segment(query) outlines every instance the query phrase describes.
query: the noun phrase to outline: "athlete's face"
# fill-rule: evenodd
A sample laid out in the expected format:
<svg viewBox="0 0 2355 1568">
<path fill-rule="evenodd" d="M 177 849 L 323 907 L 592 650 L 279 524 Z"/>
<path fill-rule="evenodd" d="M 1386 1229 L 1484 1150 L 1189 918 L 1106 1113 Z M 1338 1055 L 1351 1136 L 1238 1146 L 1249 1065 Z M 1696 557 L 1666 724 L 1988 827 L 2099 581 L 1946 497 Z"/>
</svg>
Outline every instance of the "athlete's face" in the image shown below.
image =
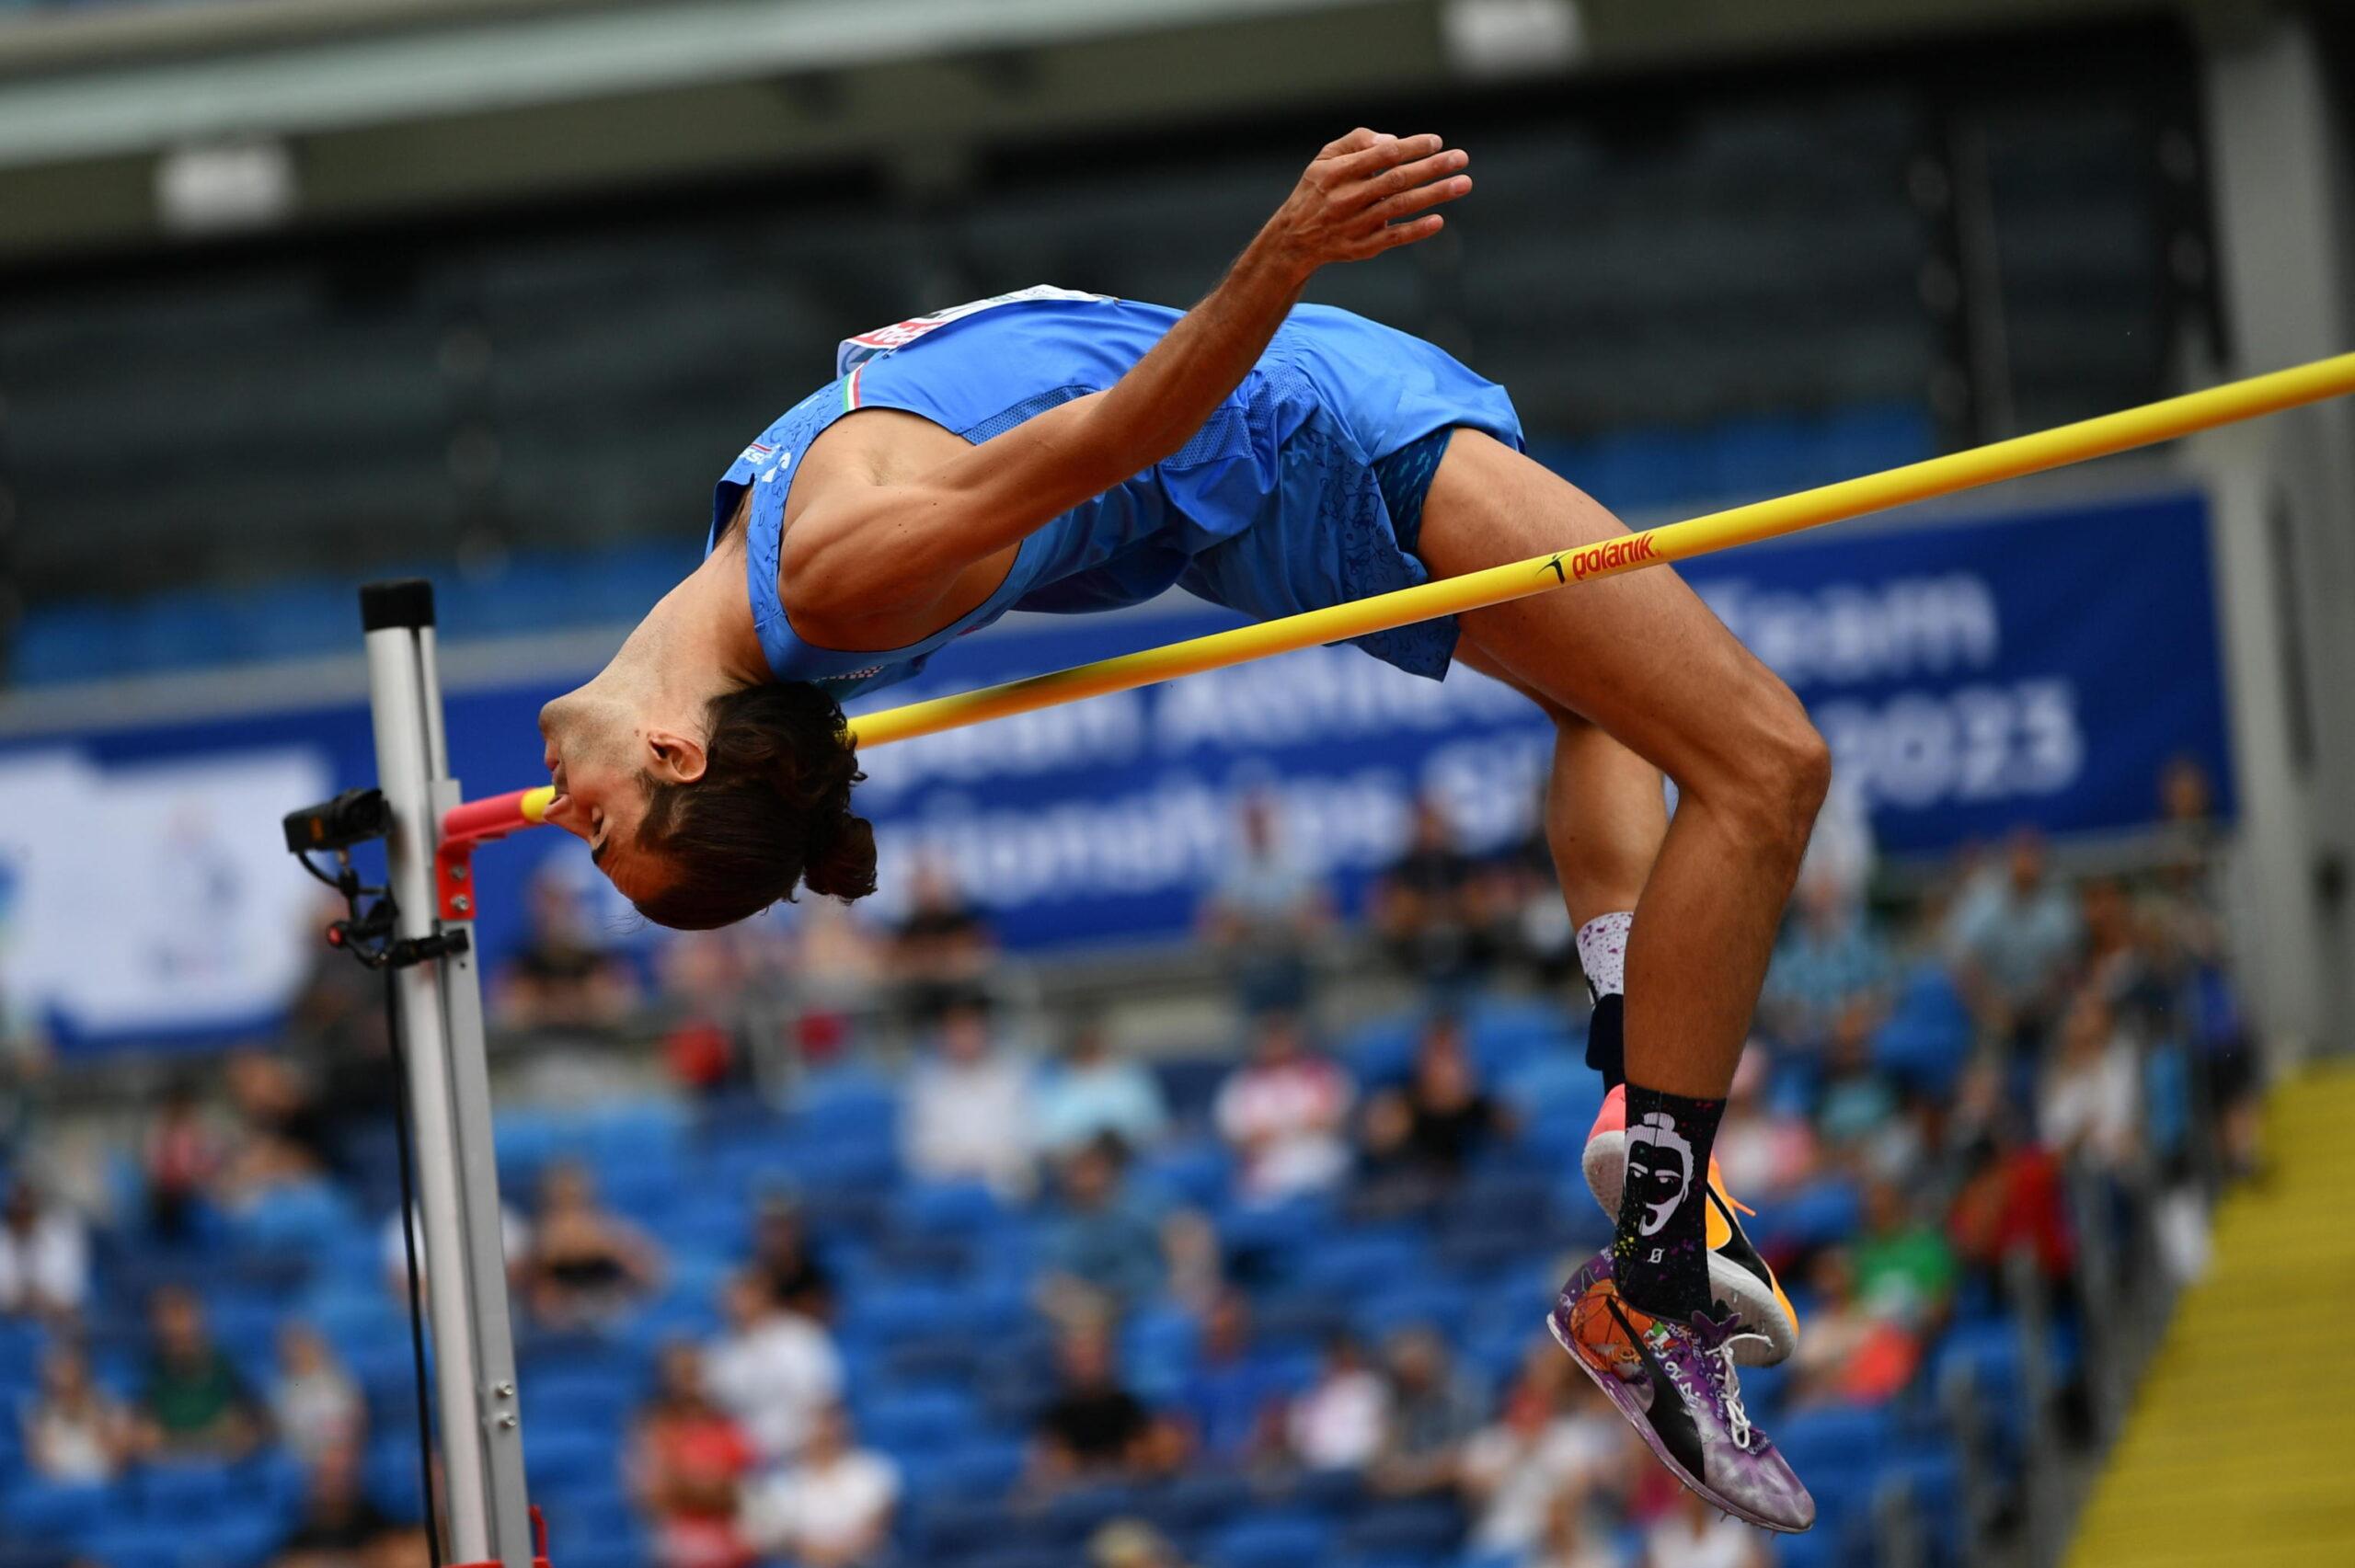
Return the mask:
<svg viewBox="0 0 2355 1568">
<path fill-rule="evenodd" d="M 638 832 L 648 807 L 647 771 L 634 715 L 618 700 L 586 686 L 546 704 L 540 715 L 546 759 L 557 794 L 544 818 L 588 842 L 593 861 L 625 896 L 637 898 L 660 889 L 661 866 L 638 847 Z"/>
</svg>

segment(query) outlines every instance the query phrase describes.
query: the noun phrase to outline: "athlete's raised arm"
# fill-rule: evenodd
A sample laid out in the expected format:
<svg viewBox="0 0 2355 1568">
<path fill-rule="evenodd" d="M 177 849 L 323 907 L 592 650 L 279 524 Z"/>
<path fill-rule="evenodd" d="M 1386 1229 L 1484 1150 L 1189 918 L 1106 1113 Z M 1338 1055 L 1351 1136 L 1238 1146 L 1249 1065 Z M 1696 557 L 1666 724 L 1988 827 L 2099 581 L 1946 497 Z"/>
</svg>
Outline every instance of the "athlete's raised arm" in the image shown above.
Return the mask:
<svg viewBox="0 0 2355 1568">
<path fill-rule="evenodd" d="M 1326 146 L 1215 289 L 1109 389 L 1074 400 L 964 452 L 910 484 L 839 486 L 808 505 L 784 536 L 780 577 L 786 607 L 798 622 L 840 622 L 933 602 L 949 593 L 959 571 L 1015 544 L 1057 515 L 1177 452 L 1250 371 L 1313 274 L 1327 263 L 1364 258 L 1439 233 L 1444 220 L 1430 209 L 1469 191 L 1465 155 L 1428 134 L 1402 138 L 1361 129 Z"/>
</svg>

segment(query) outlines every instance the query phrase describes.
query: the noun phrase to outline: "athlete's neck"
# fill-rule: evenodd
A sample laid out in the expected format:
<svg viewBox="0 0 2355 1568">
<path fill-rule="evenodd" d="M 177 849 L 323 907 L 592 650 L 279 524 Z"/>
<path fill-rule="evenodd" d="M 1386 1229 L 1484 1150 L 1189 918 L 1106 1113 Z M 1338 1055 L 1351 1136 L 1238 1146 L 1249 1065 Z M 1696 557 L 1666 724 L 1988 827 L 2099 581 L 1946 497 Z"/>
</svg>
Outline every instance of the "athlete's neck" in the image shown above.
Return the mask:
<svg viewBox="0 0 2355 1568">
<path fill-rule="evenodd" d="M 724 691 L 773 681 L 759 642 L 746 591 L 741 533 L 727 540 L 649 611 L 592 684 L 666 708 L 697 705 Z"/>
</svg>

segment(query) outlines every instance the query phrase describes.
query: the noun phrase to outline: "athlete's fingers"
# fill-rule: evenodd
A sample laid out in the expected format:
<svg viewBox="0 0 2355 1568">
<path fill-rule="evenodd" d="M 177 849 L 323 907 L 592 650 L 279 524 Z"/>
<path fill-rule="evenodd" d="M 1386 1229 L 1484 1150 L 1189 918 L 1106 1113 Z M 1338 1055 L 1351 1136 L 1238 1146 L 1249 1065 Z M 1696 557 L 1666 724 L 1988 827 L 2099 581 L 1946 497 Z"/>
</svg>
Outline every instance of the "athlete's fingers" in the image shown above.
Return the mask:
<svg viewBox="0 0 2355 1568">
<path fill-rule="evenodd" d="M 1445 221 L 1440 214 L 1433 213 L 1378 228 L 1360 243 L 1353 251 L 1353 258 L 1361 259 L 1382 252 L 1427 238 L 1440 232 Z"/>
<path fill-rule="evenodd" d="M 1373 145 L 1381 139 L 1377 133 L 1362 126 L 1327 144 L 1318 155 L 1319 158 L 1331 158 L 1360 151 Z"/>
<path fill-rule="evenodd" d="M 1469 176 L 1457 176 L 1420 186 L 1386 199 L 1371 209 L 1371 215 L 1384 224 L 1439 204 L 1459 199 L 1472 190 L 1473 182 Z"/>
<path fill-rule="evenodd" d="M 1425 186 L 1464 168 L 1469 162 L 1468 155 L 1460 149 L 1442 152 L 1411 163 L 1405 163 L 1380 174 L 1364 183 L 1363 194 L 1375 210 L 1402 194 Z"/>
<path fill-rule="evenodd" d="M 1413 160 L 1425 159 L 1441 151 L 1444 140 L 1432 133 L 1402 138 L 1385 137 L 1337 161 L 1336 170 L 1345 181 L 1379 177 L 1384 170 Z"/>
</svg>

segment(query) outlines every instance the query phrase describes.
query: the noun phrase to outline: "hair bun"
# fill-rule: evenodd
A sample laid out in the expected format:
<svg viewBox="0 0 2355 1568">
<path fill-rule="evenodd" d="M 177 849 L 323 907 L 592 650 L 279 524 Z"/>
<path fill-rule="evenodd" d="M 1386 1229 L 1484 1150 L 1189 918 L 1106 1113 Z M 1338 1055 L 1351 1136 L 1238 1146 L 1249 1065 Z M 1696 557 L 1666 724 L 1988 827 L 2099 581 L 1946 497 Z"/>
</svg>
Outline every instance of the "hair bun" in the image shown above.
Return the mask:
<svg viewBox="0 0 2355 1568">
<path fill-rule="evenodd" d="M 802 883 L 812 892 L 851 901 L 875 893 L 877 886 L 877 857 L 872 824 L 844 809 L 837 816 L 820 819 L 810 833 Z"/>
</svg>

